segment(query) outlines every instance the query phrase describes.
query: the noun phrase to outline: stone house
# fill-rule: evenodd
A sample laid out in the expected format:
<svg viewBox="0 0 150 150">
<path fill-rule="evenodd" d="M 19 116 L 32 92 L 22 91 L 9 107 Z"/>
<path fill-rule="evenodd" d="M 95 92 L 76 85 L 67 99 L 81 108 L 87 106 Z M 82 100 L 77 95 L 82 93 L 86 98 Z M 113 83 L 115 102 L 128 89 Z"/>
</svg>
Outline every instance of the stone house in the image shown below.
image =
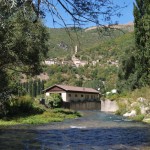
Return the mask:
<svg viewBox="0 0 150 150">
<path fill-rule="evenodd" d="M 92 88 L 79 87 L 66 85 L 56 85 L 52 86 L 44 90 L 45 95 L 48 96 L 52 93 L 59 93 L 61 95 L 63 102 L 76 102 L 81 101 L 79 102 L 92 101 L 100 101 L 100 96 L 99 91 L 96 90 Z"/>
</svg>

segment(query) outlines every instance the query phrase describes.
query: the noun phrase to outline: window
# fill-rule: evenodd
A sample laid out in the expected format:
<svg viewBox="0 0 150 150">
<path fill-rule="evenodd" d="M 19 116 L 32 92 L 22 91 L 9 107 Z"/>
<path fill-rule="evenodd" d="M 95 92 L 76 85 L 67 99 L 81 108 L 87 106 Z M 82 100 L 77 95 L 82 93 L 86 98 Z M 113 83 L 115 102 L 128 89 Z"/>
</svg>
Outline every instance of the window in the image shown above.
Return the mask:
<svg viewBox="0 0 150 150">
<path fill-rule="evenodd" d="M 78 97 L 76 93 L 75 96 L 76 97 Z"/>
<path fill-rule="evenodd" d="M 85 95 L 85 98 L 88 99 L 89 99 L 89 95 Z"/>
<path fill-rule="evenodd" d="M 69 94 L 69 97 L 71 97 L 71 94 Z"/>
<path fill-rule="evenodd" d="M 84 97 L 84 95 L 81 95 L 81 97 Z"/>
</svg>

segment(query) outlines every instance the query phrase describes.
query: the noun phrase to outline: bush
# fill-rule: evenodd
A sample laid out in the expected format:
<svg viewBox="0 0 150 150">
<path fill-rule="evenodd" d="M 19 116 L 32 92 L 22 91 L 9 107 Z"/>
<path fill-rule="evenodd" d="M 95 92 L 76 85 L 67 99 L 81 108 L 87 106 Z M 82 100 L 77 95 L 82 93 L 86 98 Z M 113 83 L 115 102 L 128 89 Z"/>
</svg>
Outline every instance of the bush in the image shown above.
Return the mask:
<svg viewBox="0 0 150 150">
<path fill-rule="evenodd" d="M 133 117 L 131 117 L 132 120 L 137 121 L 142 121 L 144 119 L 144 115 L 140 114 L 141 115 L 137 115 Z"/>
<path fill-rule="evenodd" d="M 7 114 L 5 115 L 11 116 L 16 115 L 22 113 L 28 113 L 32 111 L 33 109 L 33 99 L 29 96 L 23 96 L 19 97 L 14 97 L 5 104 L 6 106 Z"/>
<path fill-rule="evenodd" d="M 56 94 L 58 93 L 54 94 L 49 95 L 51 96 L 46 97 L 45 102 L 46 106 L 50 108 L 60 108 L 62 104 L 62 99 L 60 95 L 61 94 Z"/>
<path fill-rule="evenodd" d="M 127 112 L 127 108 L 125 103 L 123 102 L 118 101 L 118 104 L 119 108 L 116 112 L 117 115 L 122 115 Z"/>
<path fill-rule="evenodd" d="M 111 101 L 116 100 L 118 100 L 119 96 L 120 98 L 119 94 L 114 94 L 112 93 L 108 95 L 105 97 L 111 100 Z"/>
</svg>

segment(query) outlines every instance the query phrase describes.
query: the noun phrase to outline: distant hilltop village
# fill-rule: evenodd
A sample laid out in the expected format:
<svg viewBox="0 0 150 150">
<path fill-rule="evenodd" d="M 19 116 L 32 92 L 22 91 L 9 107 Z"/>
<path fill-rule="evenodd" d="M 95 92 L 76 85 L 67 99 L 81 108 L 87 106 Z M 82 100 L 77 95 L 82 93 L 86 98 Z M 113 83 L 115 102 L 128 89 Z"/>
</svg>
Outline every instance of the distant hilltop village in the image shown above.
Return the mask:
<svg viewBox="0 0 150 150">
<path fill-rule="evenodd" d="M 60 65 L 67 65 L 65 64 L 72 65 L 74 67 L 83 67 L 88 64 L 91 65 L 95 66 L 95 65 L 99 63 L 99 60 L 93 60 L 89 58 L 88 57 L 89 61 L 85 61 L 81 60 L 80 59 L 76 57 L 76 55 L 78 51 L 78 47 L 76 45 L 75 47 L 74 54 L 72 56 L 70 61 L 63 60 L 59 60 L 58 58 L 51 59 L 53 58 L 50 59 L 46 59 L 44 62 L 45 65 L 50 65 L 48 66 L 57 64 Z M 109 65 L 114 65 L 118 67 L 118 60 L 112 61 L 114 60 L 107 60 L 107 62 L 105 62 Z M 102 55 L 101 58 L 102 59 L 103 59 Z M 100 63 L 99 65 L 101 65 Z"/>
<path fill-rule="evenodd" d="M 76 45 L 75 48 L 73 56 L 72 54 L 71 61 L 59 60 L 57 59 L 59 58 L 50 59 L 46 59 L 44 63 L 47 65 L 52 65 L 56 64 L 63 65 L 67 64 L 77 67 L 82 66 L 86 66 L 84 65 L 88 64 L 88 61 L 83 61 L 77 58 L 76 55 L 78 51 L 78 47 Z"/>
</svg>

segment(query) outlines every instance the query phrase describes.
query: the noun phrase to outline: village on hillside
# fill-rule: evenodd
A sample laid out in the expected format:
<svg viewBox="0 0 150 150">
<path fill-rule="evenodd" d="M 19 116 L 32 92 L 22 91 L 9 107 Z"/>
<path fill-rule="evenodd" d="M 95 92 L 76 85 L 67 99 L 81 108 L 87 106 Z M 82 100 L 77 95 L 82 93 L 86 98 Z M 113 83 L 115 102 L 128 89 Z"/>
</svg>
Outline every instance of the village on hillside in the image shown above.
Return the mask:
<svg viewBox="0 0 150 150">
<path fill-rule="evenodd" d="M 71 58 L 71 61 L 64 60 L 60 60 L 57 58 L 46 59 L 44 62 L 45 65 L 49 65 L 48 66 L 57 64 L 58 65 L 66 65 L 66 64 L 70 65 L 74 67 L 84 67 L 86 65 L 91 65 L 95 66 L 97 64 L 101 65 L 99 62 L 99 60 L 92 60 L 92 57 L 91 59 L 89 55 L 88 59 L 89 59 L 88 61 L 84 61 L 76 57 L 78 51 L 78 47 L 76 46 L 75 45 L 74 53 Z M 109 59 L 111 60 L 107 60 L 106 64 L 112 66 L 110 65 L 114 65 L 114 66 L 118 67 L 118 60 L 114 60 L 116 61 Z M 103 59 L 103 57 L 100 58 Z"/>
</svg>

